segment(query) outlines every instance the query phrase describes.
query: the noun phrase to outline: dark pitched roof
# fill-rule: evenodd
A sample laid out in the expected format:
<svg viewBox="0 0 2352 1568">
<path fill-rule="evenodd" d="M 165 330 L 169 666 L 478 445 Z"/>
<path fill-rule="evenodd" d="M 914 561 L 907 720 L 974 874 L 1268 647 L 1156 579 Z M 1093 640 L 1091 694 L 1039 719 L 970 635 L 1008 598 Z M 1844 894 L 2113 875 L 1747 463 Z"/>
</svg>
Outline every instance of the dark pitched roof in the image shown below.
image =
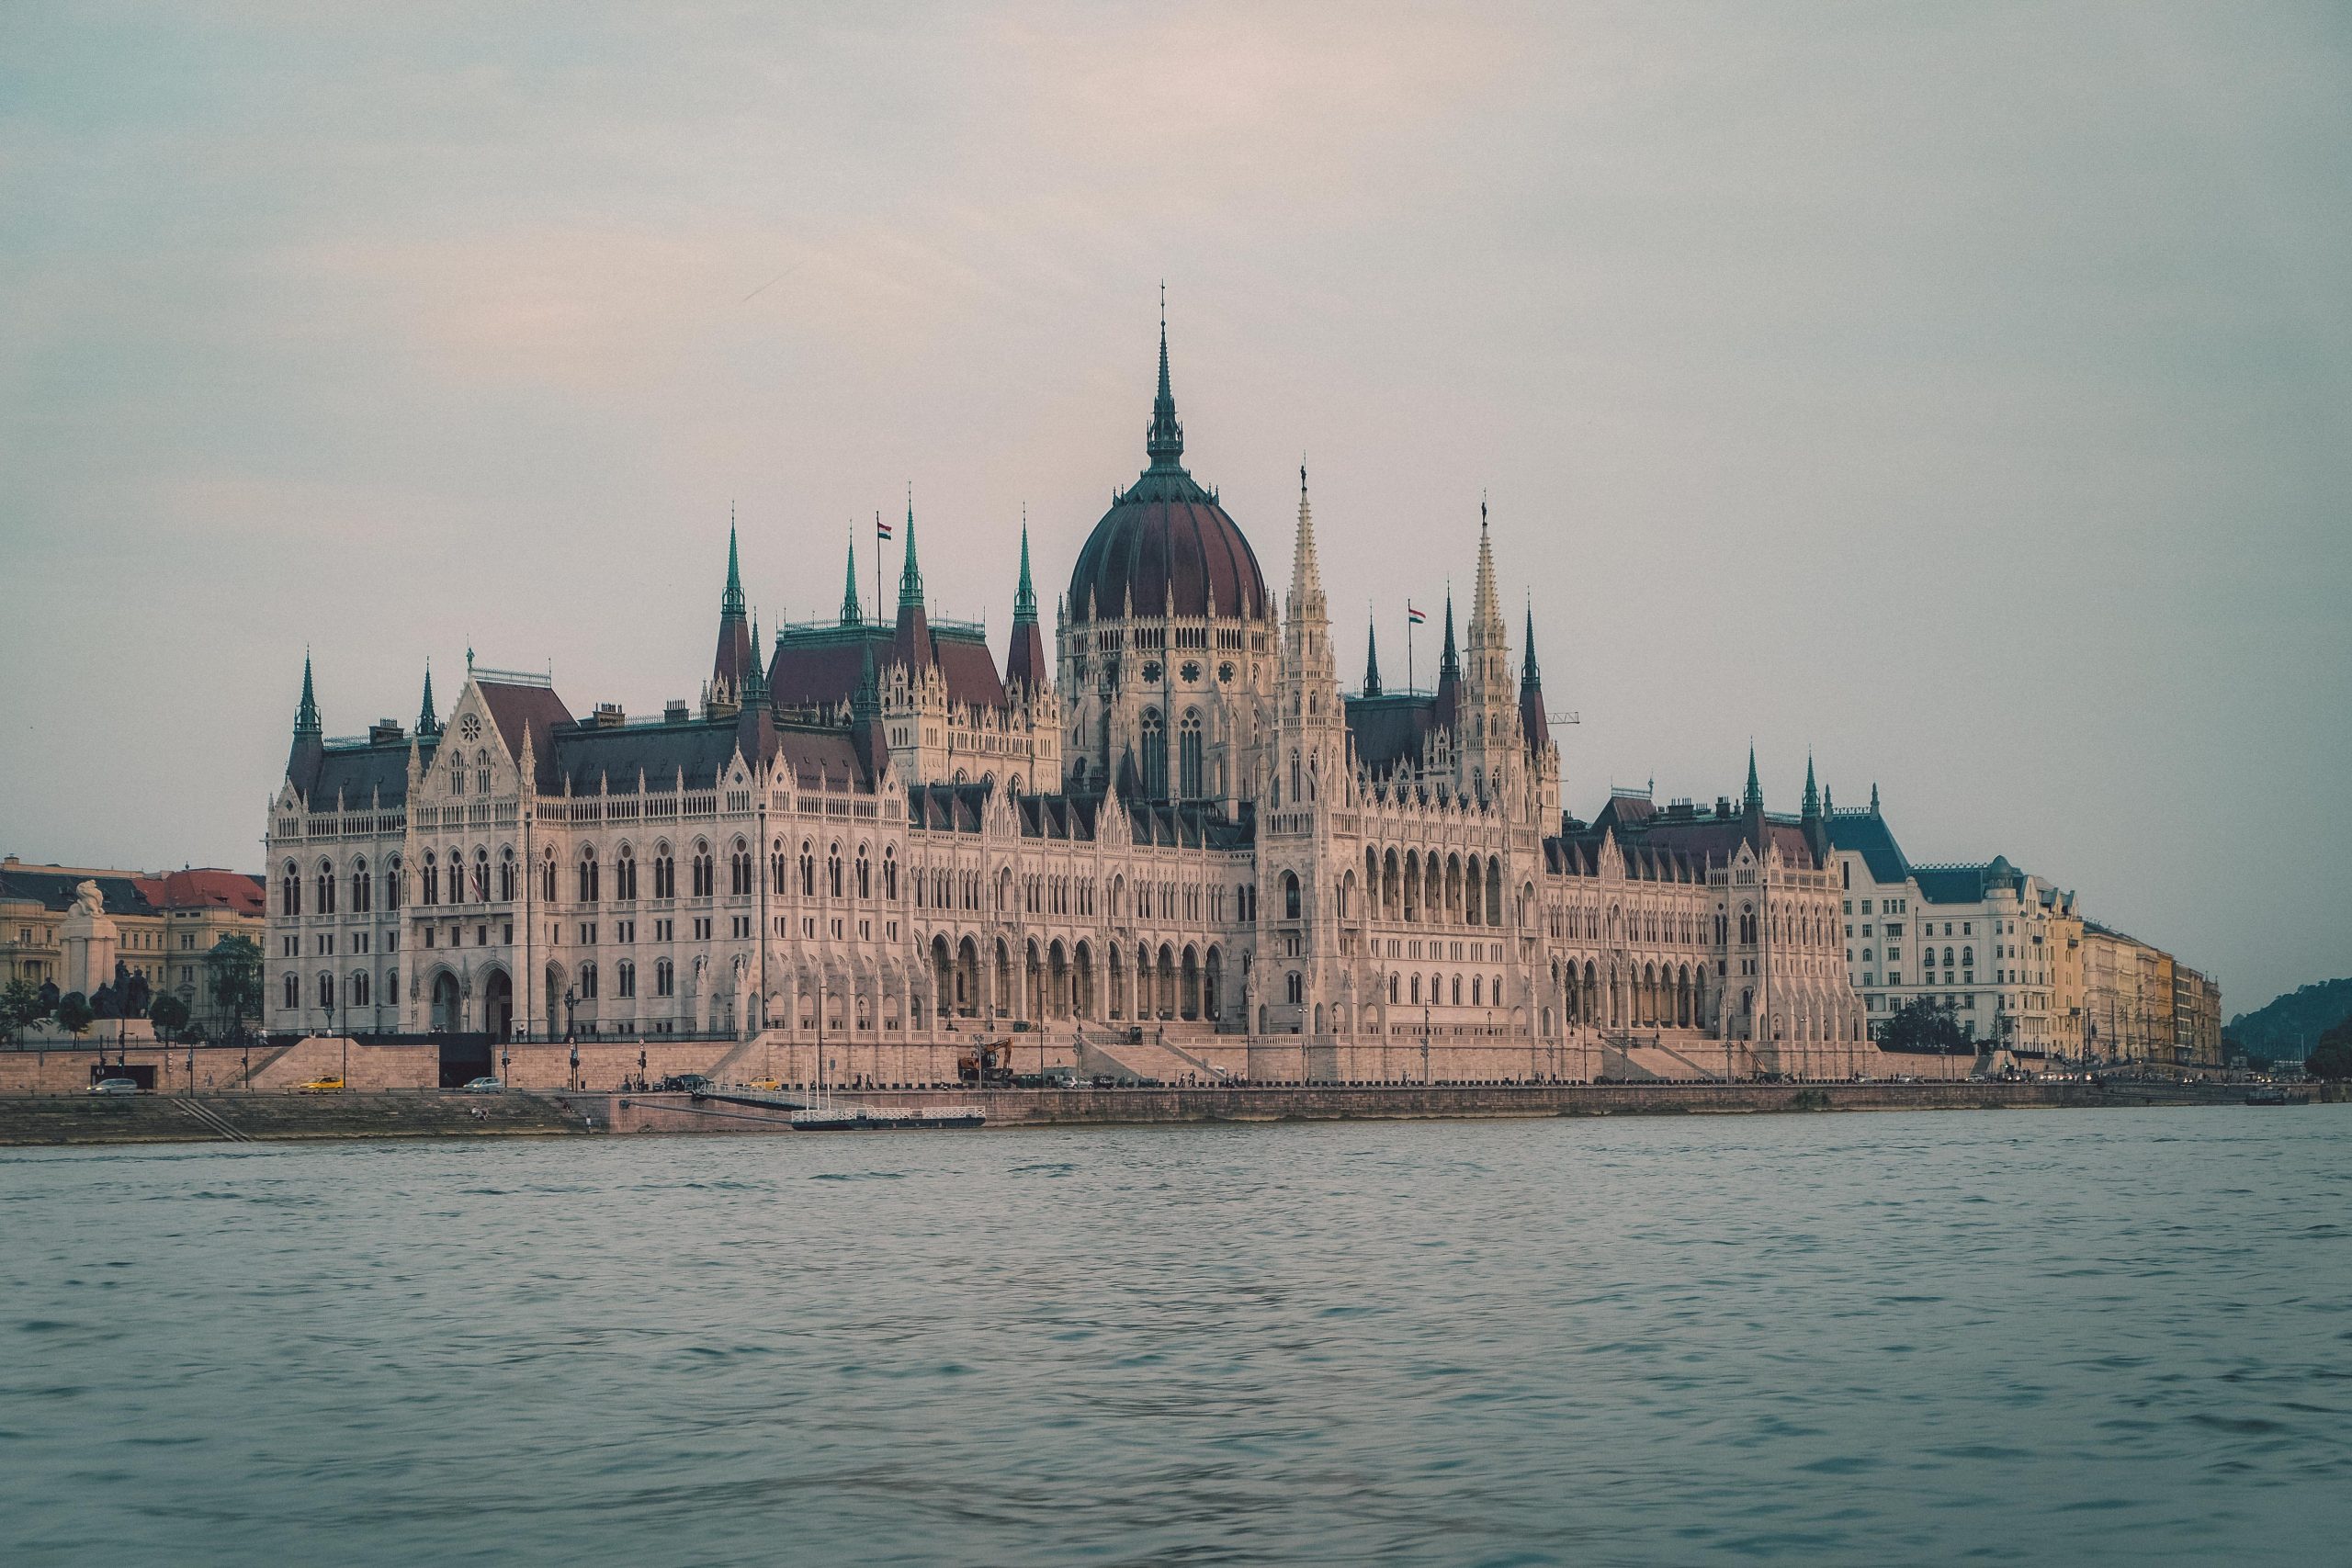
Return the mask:
<svg viewBox="0 0 2352 1568">
<path fill-rule="evenodd" d="M 573 723 L 571 713 L 548 682 L 511 682 L 477 677 L 475 682 L 513 759 L 520 760 L 526 731 L 532 736 L 539 790 L 552 794 L 560 788 L 551 736 L 557 728 Z"/>
<path fill-rule="evenodd" d="M 391 808 L 405 805 L 409 748 L 407 739 L 327 747 L 319 761 L 315 778 L 304 798 L 311 810 L 331 809 L 339 797 L 347 809 L 362 809 L 372 806 Z M 429 764 L 437 749 L 437 739 L 420 741 L 421 758 Z"/>
<path fill-rule="evenodd" d="M 1883 884 L 1900 884 L 1911 874 L 1909 864 L 1882 815 L 1867 809 L 1838 809 L 1829 815 L 1827 825 L 1833 848 L 1860 854 L 1875 881 Z"/>
<path fill-rule="evenodd" d="M 103 874 L 96 874 L 76 871 L 40 871 L 20 868 L 0 872 L 0 897 L 37 900 L 49 911 L 62 913 L 72 908 L 79 884 L 85 880 L 96 883 L 105 911 L 110 914 L 153 915 L 160 911 L 141 884 L 151 880 L 130 875 Z"/>
<path fill-rule="evenodd" d="M 1427 737 L 1440 727 L 1434 699 L 1407 693 L 1395 695 L 1349 697 L 1345 702 L 1346 716 L 1359 763 L 1376 776 L 1420 763 Z"/>
<path fill-rule="evenodd" d="M 606 728 L 568 727 L 536 738 L 535 747 L 541 761 L 554 773 L 559 791 L 567 781 L 573 795 L 594 795 L 602 788 L 611 795 L 636 795 L 641 772 L 647 788 L 665 792 L 673 788 L 682 772 L 687 789 L 711 788 L 737 748 L 737 726 L 730 718 L 659 724 L 646 723 Z"/>
<path fill-rule="evenodd" d="M 789 627 L 777 646 L 768 671 L 772 698 L 779 708 L 831 707 L 851 700 L 862 677 L 866 649 L 871 649 L 877 671 L 906 661 L 897 646 L 896 627 L 868 624 L 855 626 Z M 940 668 L 951 700 L 963 705 L 1001 709 L 1007 705 L 1005 687 L 982 633 L 954 625 L 933 626 L 926 621 L 917 636 L 928 641 L 931 662 Z"/>
</svg>

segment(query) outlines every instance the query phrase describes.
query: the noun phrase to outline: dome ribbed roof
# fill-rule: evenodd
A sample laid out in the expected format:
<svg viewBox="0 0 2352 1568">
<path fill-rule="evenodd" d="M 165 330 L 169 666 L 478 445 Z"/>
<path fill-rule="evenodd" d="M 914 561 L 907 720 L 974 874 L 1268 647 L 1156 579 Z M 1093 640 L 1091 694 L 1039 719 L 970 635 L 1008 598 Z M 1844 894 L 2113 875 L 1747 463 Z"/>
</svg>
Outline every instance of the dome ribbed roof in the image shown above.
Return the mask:
<svg viewBox="0 0 2352 1568">
<path fill-rule="evenodd" d="M 1161 333 L 1159 389 L 1147 443 L 1150 463 L 1135 485 L 1117 496 L 1080 552 L 1070 583 L 1068 612 L 1074 622 L 1120 618 L 1130 602 L 1138 615 L 1163 615 L 1173 595 L 1173 613 L 1182 616 L 1205 616 L 1213 602 L 1217 615 L 1258 619 L 1268 613 L 1263 577 L 1246 536 L 1221 506 L 1182 466 L 1182 433 L 1172 406 L 1164 322 Z"/>
</svg>

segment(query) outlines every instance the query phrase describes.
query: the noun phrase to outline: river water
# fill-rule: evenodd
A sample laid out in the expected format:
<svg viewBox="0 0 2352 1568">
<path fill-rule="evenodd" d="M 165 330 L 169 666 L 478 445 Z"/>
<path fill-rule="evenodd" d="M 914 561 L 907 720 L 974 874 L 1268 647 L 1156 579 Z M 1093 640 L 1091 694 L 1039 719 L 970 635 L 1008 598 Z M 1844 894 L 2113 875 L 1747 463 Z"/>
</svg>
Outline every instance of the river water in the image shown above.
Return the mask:
<svg viewBox="0 0 2352 1568">
<path fill-rule="evenodd" d="M 2317 1107 L 1035 1130 L 967 1134 L 6 1151 L 0 1167 L 0 1557 L 22 1568 L 52 1563 L 1456 1563 L 2346 1562 L 2352 1535 L 2352 1111 Z"/>
</svg>

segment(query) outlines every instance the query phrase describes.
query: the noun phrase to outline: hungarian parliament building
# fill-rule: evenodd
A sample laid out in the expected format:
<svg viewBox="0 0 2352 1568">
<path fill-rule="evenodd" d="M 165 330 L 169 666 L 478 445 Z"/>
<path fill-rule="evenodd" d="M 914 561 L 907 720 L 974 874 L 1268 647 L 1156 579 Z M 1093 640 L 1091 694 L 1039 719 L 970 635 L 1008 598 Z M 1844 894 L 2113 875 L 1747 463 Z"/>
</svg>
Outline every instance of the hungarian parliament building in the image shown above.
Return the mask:
<svg viewBox="0 0 2352 1568">
<path fill-rule="evenodd" d="M 1072 567 L 1047 660 L 1023 531 L 1010 643 L 1001 663 L 981 627 L 930 616 L 910 505 L 892 620 L 862 610 L 853 570 L 837 616 L 761 634 L 748 615 L 731 530 L 712 663 L 700 703 L 635 719 L 611 705 L 576 714 L 547 677 L 470 669 L 444 716 L 428 677 L 414 728 L 383 720 L 359 739 L 325 738 L 308 662 L 284 780 L 268 812 L 267 1023 L 274 1032 L 660 1045 L 702 1040 L 723 1068 L 755 1042 L 772 1071 L 886 1083 L 951 1083 L 976 1043 L 1015 1042 L 1013 1060 L 1183 1081 L 1590 1080 L 1628 1052 L 1662 1076 L 1848 1077 L 1874 1055 L 1848 969 L 1828 820 L 1809 780 L 1801 813 L 1768 812 L 1750 755 L 1745 792 L 1707 804 L 1616 791 L 1590 822 L 1569 816 L 1529 620 L 1514 655 L 1482 514 L 1470 605 L 1458 639 L 1449 594 L 1435 690 L 1389 690 L 1373 651 L 1356 690 L 1341 685 L 1303 470 L 1288 592 L 1278 607 L 1244 532 L 1184 464 L 1163 330 L 1145 468 L 1096 525 Z"/>
</svg>

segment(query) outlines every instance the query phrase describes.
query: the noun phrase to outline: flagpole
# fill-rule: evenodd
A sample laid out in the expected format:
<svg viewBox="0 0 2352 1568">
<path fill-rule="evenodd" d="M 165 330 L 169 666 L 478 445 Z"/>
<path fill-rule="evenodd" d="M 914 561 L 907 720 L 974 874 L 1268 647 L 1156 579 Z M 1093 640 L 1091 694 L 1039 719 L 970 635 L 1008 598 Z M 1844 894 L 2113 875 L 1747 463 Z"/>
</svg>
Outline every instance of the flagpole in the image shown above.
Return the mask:
<svg viewBox="0 0 2352 1568">
<path fill-rule="evenodd" d="M 875 574 L 876 599 L 876 625 L 880 625 L 882 620 L 884 571 L 882 548 L 883 537 L 880 515 L 877 508 L 875 513 L 876 546 Z"/>
<path fill-rule="evenodd" d="M 1408 693 L 1416 691 L 1414 677 L 1412 649 L 1412 628 L 1414 622 L 1408 600 L 1407 632 L 1408 664 Z"/>
</svg>

